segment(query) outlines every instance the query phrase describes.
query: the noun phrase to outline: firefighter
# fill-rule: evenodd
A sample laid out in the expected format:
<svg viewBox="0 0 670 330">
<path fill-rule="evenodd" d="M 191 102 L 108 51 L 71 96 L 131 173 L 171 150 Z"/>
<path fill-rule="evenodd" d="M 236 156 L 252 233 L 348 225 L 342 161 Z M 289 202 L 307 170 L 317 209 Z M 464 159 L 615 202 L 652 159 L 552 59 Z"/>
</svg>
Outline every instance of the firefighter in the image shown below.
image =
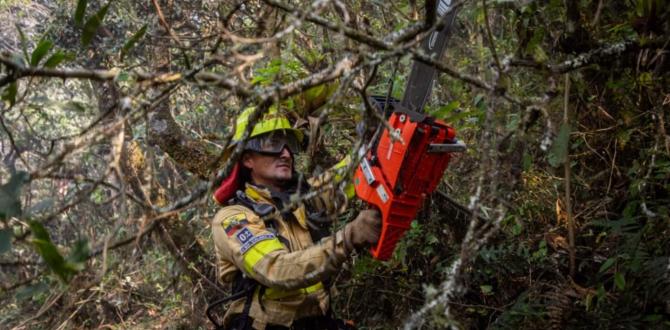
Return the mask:
<svg viewBox="0 0 670 330">
<path fill-rule="evenodd" d="M 215 200 L 225 206 L 215 216 L 212 222 L 212 230 L 217 256 L 218 269 L 222 280 L 232 284 L 234 299 L 223 318 L 225 329 L 349 329 L 354 328 L 340 320 L 334 319 L 331 314 L 329 278 L 337 272 L 353 250 L 368 247 L 378 240 L 380 232 L 380 214 L 375 210 L 362 210 L 354 220 L 333 235 L 323 231 L 324 213 L 333 211 L 332 198 L 317 197 L 298 203 L 291 203 L 291 195 L 296 196 L 296 192 L 305 192 L 314 186 L 304 182 L 299 182 L 294 166 L 295 155 L 300 151 L 303 135 L 301 131 L 292 128 L 288 120 L 273 107 L 257 123 L 250 133 L 239 161 L 214 195 Z M 233 145 L 240 142 L 253 107 L 245 111 L 237 118 Z"/>
</svg>

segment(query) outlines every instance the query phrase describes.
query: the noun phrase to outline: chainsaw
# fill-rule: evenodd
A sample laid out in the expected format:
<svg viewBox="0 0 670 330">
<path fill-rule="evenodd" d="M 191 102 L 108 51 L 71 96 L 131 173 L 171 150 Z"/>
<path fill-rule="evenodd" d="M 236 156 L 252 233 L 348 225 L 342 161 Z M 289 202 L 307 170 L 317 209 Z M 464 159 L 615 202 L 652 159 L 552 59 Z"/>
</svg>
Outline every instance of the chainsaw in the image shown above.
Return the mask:
<svg viewBox="0 0 670 330">
<path fill-rule="evenodd" d="M 380 126 L 381 134 L 375 134 L 378 138 L 362 159 L 354 175 L 354 185 L 357 197 L 380 210 L 382 217 L 381 235 L 377 244 L 371 248 L 371 253 L 374 258 L 387 261 L 392 255 L 398 241 L 405 234 L 423 203 L 424 199 L 436 189 L 448 165 L 452 153 L 465 151 L 466 145 L 457 139 L 455 130 L 447 124 L 424 113 L 424 108 L 437 75 L 437 69 L 429 64 L 415 60 L 401 101 L 385 96 L 371 96 L 368 101 L 381 113 L 390 113 L 386 125 Z M 436 9 L 437 18 L 444 23 L 443 29 L 432 31 L 422 42 L 422 50 L 436 60 L 440 59 L 445 50 L 455 18 L 456 10 L 451 9 L 451 0 L 439 0 Z"/>
</svg>

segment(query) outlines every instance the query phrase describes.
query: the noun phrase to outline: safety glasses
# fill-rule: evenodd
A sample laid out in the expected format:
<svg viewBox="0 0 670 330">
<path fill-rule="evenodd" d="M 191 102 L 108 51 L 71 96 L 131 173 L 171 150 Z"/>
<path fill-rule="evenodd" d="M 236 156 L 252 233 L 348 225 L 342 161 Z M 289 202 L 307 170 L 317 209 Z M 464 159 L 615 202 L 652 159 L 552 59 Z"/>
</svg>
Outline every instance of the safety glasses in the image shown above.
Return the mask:
<svg viewBox="0 0 670 330">
<path fill-rule="evenodd" d="M 249 139 L 246 145 L 246 150 L 250 150 L 259 153 L 272 156 L 278 156 L 286 146 L 292 155 L 300 152 L 300 144 L 295 134 L 283 130 L 279 130 Z"/>
</svg>

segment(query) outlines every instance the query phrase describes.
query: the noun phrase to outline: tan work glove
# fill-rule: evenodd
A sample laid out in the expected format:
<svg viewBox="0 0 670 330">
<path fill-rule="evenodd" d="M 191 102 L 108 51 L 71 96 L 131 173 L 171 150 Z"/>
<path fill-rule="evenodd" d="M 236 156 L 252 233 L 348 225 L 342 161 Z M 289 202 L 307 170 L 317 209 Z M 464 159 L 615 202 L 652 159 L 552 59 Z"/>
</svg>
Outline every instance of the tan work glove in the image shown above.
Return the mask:
<svg viewBox="0 0 670 330">
<path fill-rule="evenodd" d="M 381 228 L 381 216 L 378 210 L 362 210 L 354 220 L 346 225 L 344 229 L 344 234 L 345 244 L 349 249 L 365 247 L 376 243 L 379 239 Z"/>
</svg>

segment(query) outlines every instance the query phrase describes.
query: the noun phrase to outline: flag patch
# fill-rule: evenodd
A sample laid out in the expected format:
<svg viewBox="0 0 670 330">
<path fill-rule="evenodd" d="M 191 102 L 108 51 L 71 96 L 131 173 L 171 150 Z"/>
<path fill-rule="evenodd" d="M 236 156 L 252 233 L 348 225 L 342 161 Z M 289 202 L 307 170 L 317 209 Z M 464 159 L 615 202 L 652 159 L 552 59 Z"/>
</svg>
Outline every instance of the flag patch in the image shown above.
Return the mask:
<svg viewBox="0 0 670 330">
<path fill-rule="evenodd" d="M 244 219 L 240 221 L 234 221 L 227 225 L 224 229 L 228 237 L 230 237 L 234 234 L 240 229 L 242 228 L 249 223 L 246 219 Z"/>
<path fill-rule="evenodd" d="M 239 213 L 230 217 L 223 221 L 222 225 L 224 226 L 224 230 L 229 238 L 230 237 L 235 234 L 238 230 L 242 228 L 249 223 L 246 217 L 243 213 Z"/>
</svg>

